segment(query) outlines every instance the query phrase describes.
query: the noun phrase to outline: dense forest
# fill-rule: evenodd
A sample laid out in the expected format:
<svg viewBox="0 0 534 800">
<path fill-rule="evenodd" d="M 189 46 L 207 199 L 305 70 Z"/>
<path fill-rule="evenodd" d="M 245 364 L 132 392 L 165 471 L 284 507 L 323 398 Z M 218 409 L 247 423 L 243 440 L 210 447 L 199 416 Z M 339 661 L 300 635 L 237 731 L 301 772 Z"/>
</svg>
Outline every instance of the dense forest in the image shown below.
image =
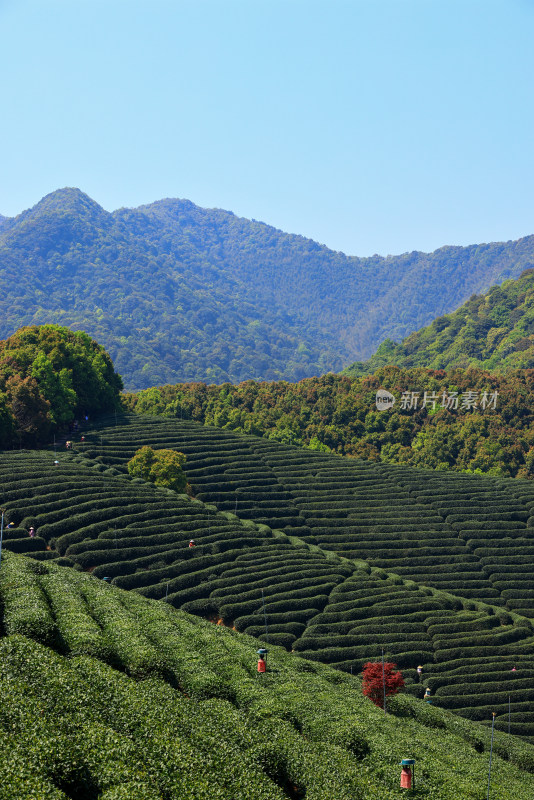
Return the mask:
<svg viewBox="0 0 534 800">
<path fill-rule="evenodd" d="M 104 349 L 83 332 L 73 332 L 56 324 L 22 328 L 5 341 L 0 341 L 0 446 L 5 448 L 13 445 L 35 447 L 46 442 L 55 431 L 64 430 L 79 417 L 111 411 L 119 406 L 122 380 L 115 372 L 110 358 Z"/>
<path fill-rule="evenodd" d="M 420 366 L 437 369 L 474 366 L 492 370 L 502 371 L 512 368 L 530 368 L 534 366 L 534 269 L 528 269 L 516 280 L 509 280 L 500 286 L 494 286 L 484 295 L 474 296 L 454 313 L 439 317 L 429 326 L 412 334 L 397 345 L 389 339 L 382 343 L 375 354 L 365 362 L 357 362 L 344 370 L 344 374 L 355 376 L 373 373 L 379 367 L 389 364 L 407 367 Z"/>
<path fill-rule="evenodd" d="M 347 256 L 300 236 L 287 234 L 260 222 L 242 219 L 227 211 L 203 209 L 186 200 L 164 200 L 135 209 L 121 209 L 110 214 L 78 189 L 62 189 L 47 196 L 34 207 L 15 218 L 0 220 L 1 313 L 0 336 L 10 336 L 19 326 L 54 322 L 87 332 L 106 348 L 129 389 L 140 389 L 159 384 L 196 380 L 218 383 L 255 379 L 292 381 L 339 369 L 357 358 L 367 358 L 385 337 L 400 339 L 464 302 L 473 292 L 479 292 L 534 265 L 534 236 L 514 242 L 443 248 L 431 254 L 415 252 L 398 256 L 359 258 Z"/>
<path fill-rule="evenodd" d="M 237 385 L 209 386 L 198 383 L 158 387 L 125 396 L 126 407 L 139 413 L 156 413 L 266 437 L 280 441 L 388 463 L 400 463 L 423 467 L 476 471 L 493 475 L 534 477 L 534 370 L 516 370 L 501 375 L 477 369 L 444 371 L 385 367 L 368 377 L 352 378 L 331 374 L 291 384 L 284 382 L 263 383 L 248 381 Z M 393 408 L 385 411 L 376 410 L 376 392 L 381 388 L 388 390 L 397 398 Z M 402 399 L 404 392 L 416 395 L 410 409 Z M 468 397 L 467 392 L 475 392 L 474 405 L 462 407 Z"/>
</svg>

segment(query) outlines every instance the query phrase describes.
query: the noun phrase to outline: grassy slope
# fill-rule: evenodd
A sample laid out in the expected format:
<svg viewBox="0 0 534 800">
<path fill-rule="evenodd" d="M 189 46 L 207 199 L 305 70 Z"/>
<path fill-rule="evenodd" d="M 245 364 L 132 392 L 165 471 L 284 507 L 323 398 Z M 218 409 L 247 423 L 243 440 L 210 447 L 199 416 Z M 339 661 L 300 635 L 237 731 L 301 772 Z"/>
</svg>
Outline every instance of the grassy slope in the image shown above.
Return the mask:
<svg viewBox="0 0 534 800">
<path fill-rule="evenodd" d="M 498 728 L 507 730 L 509 697 L 512 705 L 512 731 L 523 736 L 534 736 L 533 701 L 534 654 L 530 509 L 533 500 L 531 484 L 385 467 L 315 453 L 191 424 L 159 419 L 133 417 L 118 426 L 86 434 L 85 452 L 63 453 L 56 468 L 50 453 L 5 453 L 0 460 L 3 505 L 21 528 L 9 531 L 8 548 L 34 547 L 36 558 L 62 557 L 99 577 L 108 576 L 117 585 L 215 619 L 257 636 L 264 635 L 263 593 L 268 624 L 268 641 L 294 649 L 312 660 L 333 663 L 346 671 L 380 655 L 381 647 L 406 670 L 410 692 L 422 694 L 423 686 L 414 684 L 415 668 L 420 663 L 438 704 L 487 722 L 496 711 Z M 149 442 L 157 447 L 173 446 L 188 452 L 188 474 L 203 503 L 127 479 L 120 471 L 137 446 Z M 30 524 L 37 525 L 39 537 L 31 541 L 24 532 Z M 194 549 L 187 548 L 191 536 L 198 542 Z"/>
<path fill-rule="evenodd" d="M 436 800 L 479 800 L 487 782 L 489 731 L 406 696 L 398 699 L 388 716 L 362 697 L 358 680 L 321 665 L 304 662 L 278 648 L 270 649 L 268 674 L 258 677 L 255 667 L 257 641 L 131 593 L 124 592 L 90 576 L 4 552 L 0 574 L 0 593 L 3 635 L 0 639 L 0 687 L 3 699 L 0 714 L 0 735 L 3 751 L 1 800 L 62 800 L 69 797 L 81 800 L 248 800 L 255 796 L 268 800 L 305 797 L 309 800 L 393 799 L 404 796 L 398 787 L 400 759 L 407 756 L 417 758 L 418 795 Z M 491 790 L 502 800 L 530 797 L 534 767 L 534 747 L 504 734 L 496 733 Z"/>
<path fill-rule="evenodd" d="M 371 374 L 384 365 L 411 367 L 419 366 L 432 369 L 446 369 L 471 366 L 500 371 L 512 368 L 532 368 L 534 364 L 534 270 L 528 269 L 516 280 L 510 280 L 499 286 L 492 287 L 486 294 L 473 297 L 453 313 L 439 317 L 430 325 L 412 334 L 397 344 L 387 339 L 372 357 L 364 362 L 357 362 L 344 370 L 343 374 L 354 376 Z"/>
</svg>

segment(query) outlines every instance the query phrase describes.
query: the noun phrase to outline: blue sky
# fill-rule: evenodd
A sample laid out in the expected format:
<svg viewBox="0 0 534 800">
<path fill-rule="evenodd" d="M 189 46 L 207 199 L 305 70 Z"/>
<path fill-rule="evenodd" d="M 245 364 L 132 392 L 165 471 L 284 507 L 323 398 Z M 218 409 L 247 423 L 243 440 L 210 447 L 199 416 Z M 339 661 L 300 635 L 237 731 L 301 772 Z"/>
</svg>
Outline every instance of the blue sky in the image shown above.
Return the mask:
<svg viewBox="0 0 534 800">
<path fill-rule="evenodd" d="M 0 213 L 12 217 L 58 187 L 77 186 L 109 210 L 148 203 L 164 197 L 183 197 L 205 207 L 220 207 L 314 239 L 355 256 L 432 249 L 445 245 L 512 239 L 534 233 L 534 68 L 534 0 L 265 0 L 0 0 L 0 63 L 2 78 L 0 140 Z"/>
</svg>

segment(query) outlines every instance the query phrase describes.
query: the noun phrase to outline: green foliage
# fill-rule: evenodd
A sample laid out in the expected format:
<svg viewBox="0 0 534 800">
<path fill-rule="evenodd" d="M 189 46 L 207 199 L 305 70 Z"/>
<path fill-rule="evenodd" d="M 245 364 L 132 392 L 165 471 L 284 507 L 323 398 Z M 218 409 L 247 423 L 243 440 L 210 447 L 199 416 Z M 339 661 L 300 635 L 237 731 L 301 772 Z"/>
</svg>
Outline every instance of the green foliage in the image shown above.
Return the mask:
<svg viewBox="0 0 534 800">
<path fill-rule="evenodd" d="M 72 421 L 77 402 L 77 397 L 72 387 L 69 371 L 65 368 L 61 369 L 59 373 L 55 372 L 52 363 L 43 351 L 39 351 L 32 364 L 31 377 L 35 379 L 42 395 L 50 404 L 50 412 L 51 420 L 57 424 L 61 425 Z"/>
<path fill-rule="evenodd" d="M 478 800 L 485 785 L 490 730 L 405 695 L 394 699 L 388 716 L 362 698 L 360 680 L 318 664 L 308 664 L 272 645 L 269 649 L 267 674 L 256 675 L 257 641 L 80 574 L 50 564 L 36 571 L 21 558 L 8 553 L 0 569 L 0 596 L 2 600 L 13 582 L 65 600 L 58 624 L 58 639 L 52 647 L 43 645 L 34 631 L 0 637 L 0 739 L 4 752 L 0 798 L 30 800 L 93 800 L 145 800 L 194 798 L 198 800 L 279 800 L 304 794 L 314 800 L 395 800 L 399 795 L 399 760 L 409 754 L 418 759 L 418 791 L 439 800 Z M 497 730 L 494 741 L 492 790 L 503 800 L 528 796 L 534 768 L 533 746 Z M 91 641 L 105 618 L 102 633 L 109 647 L 83 653 L 70 647 L 72 632 L 80 624 L 80 640 Z M 134 676 L 129 666 L 137 660 L 142 639 L 150 649 L 160 670 Z"/>
<path fill-rule="evenodd" d="M 101 413 L 118 407 L 122 381 L 114 371 L 110 358 L 100 346 L 84 333 L 75 333 L 58 325 L 23 327 L 5 341 L 0 342 L 0 444 L 5 447 L 14 441 L 21 445 L 37 446 L 45 442 L 53 431 L 63 428 L 81 414 Z"/>
<path fill-rule="evenodd" d="M 192 420 L 230 431 L 257 435 L 286 444 L 305 445 L 314 450 L 329 451 L 386 463 L 397 463 L 442 470 L 453 470 L 516 477 L 534 477 L 534 372 L 527 370 L 510 371 L 502 375 L 478 369 L 441 371 L 412 368 L 382 367 L 371 377 L 357 378 L 329 375 L 304 380 L 297 384 L 245 382 L 235 386 L 229 385 L 180 384 L 126 395 L 126 406 L 137 413 L 160 413 L 167 417 Z M 477 392 L 479 400 L 476 410 L 440 409 L 443 391 Z M 375 401 L 378 389 L 388 389 L 398 400 L 390 411 L 377 412 Z M 402 391 L 419 393 L 418 408 L 404 411 L 399 403 Z M 480 399 L 485 391 L 498 393 L 496 409 L 480 409 Z M 435 392 L 439 399 L 436 409 L 422 407 L 424 391 Z"/>
<path fill-rule="evenodd" d="M 470 368 L 474 367 L 502 372 L 512 369 L 532 368 L 534 364 L 534 270 L 531 266 L 516 280 L 509 280 L 499 286 L 493 286 L 484 295 L 474 295 L 455 312 L 438 318 L 430 325 L 412 334 L 397 344 L 388 339 L 382 343 L 374 355 L 365 362 L 358 362 L 344 370 L 344 375 L 359 376 L 372 373 L 382 366 L 390 364 L 402 367 L 422 367 L 436 369 Z"/>
<path fill-rule="evenodd" d="M 235 382 L 254 377 L 292 380 L 336 370 L 355 358 L 369 355 L 386 336 L 399 340 L 498 280 L 516 276 L 532 263 L 533 239 L 468 247 L 444 247 L 431 254 L 414 252 L 397 256 L 358 258 L 335 252 L 304 237 L 286 234 L 261 222 L 246 220 L 224 210 L 199 208 L 187 200 L 164 200 L 136 209 L 121 209 L 110 214 L 77 189 L 64 189 L 46 196 L 32 209 L 3 224 L 0 234 L 1 337 L 21 326 L 54 322 L 87 332 L 105 346 L 129 388 L 136 389 L 180 381 Z M 500 327 L 512 313 L 505 302 L 496 302 L 491 325 Z"/>
<path fill-rule="evenodd" d="M 0 457 L 0 482 L 7 519 L 18 525 L 3 546 L 8 549 L 30 539 L 23 531 L 35 524 L 40 538 L 38 558 L 64 554 L 70 563 L 147 597 L 159 599 L 298 652 L 301 656 L 351 671 L 380 656 L 381 649 L 404 670 L 408 691 L 418 694 L 421 687 L 414 683 L 416 665 L 422 664 L 437 703 L 476 719 L 485 719 L 498 685 L 512 697 L 512 713 L 523 714 L 525 683 L 534 668 L 532 570 L 534 490 L 531 483 L 368 462 L 280 444 L 190 422 L 154 417 L 112 417 L 102 420 L 54 464 L 49 453 L 7 452 Z M 126 474 L 127 463 L 144 444 L 184 452 L 196 499 L 159 488 Z M 113 651 L 120 668 L 135 675 L 165 675 L 168 667 L 159 661 L 146 638 L 136 640 L 136 656 L 129 661 L 109 630 L 104 641 L 77 619 L 72 631 L 65 628 L 64 643 L 82 652 Z M 42 580 L 41 585 L 59 624 L 61 589 Z M 220 685 L 215 675 L 186 689 L 210 698 Z M 513 717 L 511 730 L 518 735 L 532 735 L 532 721 Z M 127 615 L 116 628 L 126 639 L 139 632 Z M 103 630 L 110 612 L 105 606 L 98 614 Z M 499 727 L 508 709 L 498 705 Z"/>
<path fill-rule="evenodd" d="M 45 644 L 54 644 L 58 634 L 57 627 L 38 578 L 39 574 L 45 573 L 45 568 L 30 561 L 23 561 L 18 563 L 13 559 L 6 558 L 2 566 L 2 599 L 4 627 L 8 635 L 17 634 L 25 635 Z"/>
<path fill-rule="evenodd" d="M 131 476 L 141 478 L 158 486 L 171 489 L 177 492 L 181 492 L 185 489 L 187 481 L 183 468 L 187 459 L 184 454 L 173 450 L 164 449 L 155 451 L 149 446 L 142 446 L 127 464 L 128 471 Z"/>
</svg>

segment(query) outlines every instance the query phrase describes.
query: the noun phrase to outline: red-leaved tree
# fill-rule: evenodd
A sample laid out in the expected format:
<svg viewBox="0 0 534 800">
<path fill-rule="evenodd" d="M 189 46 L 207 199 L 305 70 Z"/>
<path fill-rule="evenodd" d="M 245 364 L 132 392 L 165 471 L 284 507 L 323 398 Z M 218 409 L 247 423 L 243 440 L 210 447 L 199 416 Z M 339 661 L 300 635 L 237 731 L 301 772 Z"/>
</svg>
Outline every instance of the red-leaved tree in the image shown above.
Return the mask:
<svg viewBox="0 0 534 800">
<path fill-rule="evenodd" d="M 397 668 L 396 663 L 386 662 L 382 666 L 382 662 L 367 662 L 364 666 L 362 688 L 363 694 L 371 700 L 377 706 L 382 707 L 384 702 L 384 678 L 385 680 L 385 691 L 386 697 L 392 696 L 405 686 L 402 674 Z"/>
</svg>

